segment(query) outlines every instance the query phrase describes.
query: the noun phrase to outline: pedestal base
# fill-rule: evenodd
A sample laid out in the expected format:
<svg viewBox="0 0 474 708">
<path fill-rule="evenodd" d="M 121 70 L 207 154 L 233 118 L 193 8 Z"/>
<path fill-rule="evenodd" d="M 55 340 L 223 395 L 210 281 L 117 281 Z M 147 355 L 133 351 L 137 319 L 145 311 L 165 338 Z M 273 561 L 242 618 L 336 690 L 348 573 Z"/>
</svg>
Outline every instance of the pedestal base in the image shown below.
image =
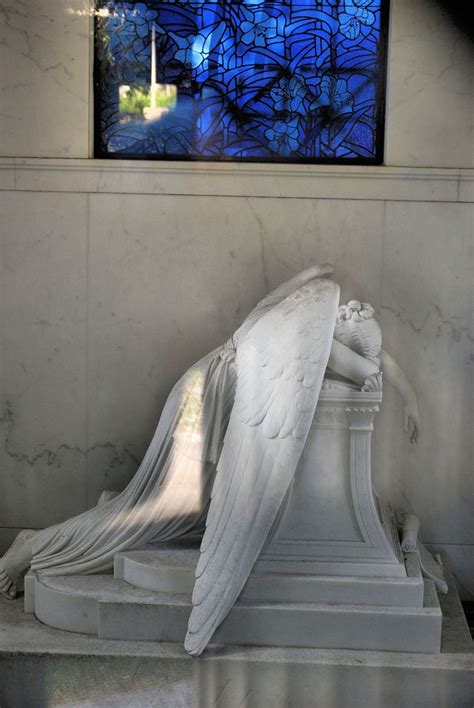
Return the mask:
<svg viewBox="0 0 474 708">
<path fill-rule="evenodd" d="M 258 561 L 240 596 L 242 601 L 311 603 L 411 607 L 423 607 L 424 584 L 418 561 L 415 556 L 408 556 L 404 568 L 404 577 L 378 577 L 353 575 L 329 575 L 300 574 L 266 571 Z M 155 549 L 120 553 L 115 556 L 114 569 L 115 578 L 124 580 L 134 587 L 166 593 L 192 593 L 194 582 L 194 571 L 199 558 L 199 548 L 177 542 L 167 544 Z M 334 564 L 327 564 L 328 570 L 333 569 Z"/>
<path fill-rule="evenodd" d="M 422 579 L 413 557 L 409 562 L 405 579 L 264 575 L 252 575 L 238 601 L 213 637 L 212 644 L 353 649 L 436 653 L 440 651 L 442 616 L 433 582 Z M 181 546 L 160 550 L 125 553 L 117 555 L 115 576 L 85 576 L 55 577 L 27 576 L 25 586 L 25 608 L 47 625 L 65 630 L 90 634 L 102 639 L 183 642 L 191 607 L 191 590 L 198 550 Z"/>
</svg>

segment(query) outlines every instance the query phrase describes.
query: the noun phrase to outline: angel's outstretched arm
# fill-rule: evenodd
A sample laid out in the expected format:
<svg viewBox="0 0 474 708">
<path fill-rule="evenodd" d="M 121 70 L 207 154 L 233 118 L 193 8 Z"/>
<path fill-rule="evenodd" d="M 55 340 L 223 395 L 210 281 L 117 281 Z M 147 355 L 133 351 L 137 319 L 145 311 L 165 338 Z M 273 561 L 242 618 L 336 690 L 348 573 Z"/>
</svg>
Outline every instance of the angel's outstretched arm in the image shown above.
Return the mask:
<svg viewBox="0 0 474 708">
<path fill-rule="evenodd" d="M 332 370 L 359 385 L 363 385 L 366 379 L 379 371 L 378 366 L 372 361 L 361 356 L 353 350 L 348 347 L 337 340 L 333 339 L 328 365 Z"/>
<path fill-rule="evenodd" d="M 386 351 L 382 350 L 381 355 L 381 368 L 384 374 L 384 378 L 396 388 L 402 397 L 404 402 L 404 425 L 405 429 L 410 435 L 410 441 L 414 444 L 419 436 L 420 422 L 420 417 L 416 395 L 413 388 L 404 373 L 395 361 Z"/>
<path fill-rule="evenodd" d="M 411 385 L 403 372 L 391 356 L 382 349 L 381 356 L 381 369 L 385 379 L 397 389 L 404 401 L 404 428 L 410 435 L 410 441 L 414 443 L 419 436 L 420 418 L 416 395 Z M 363 385 L 366 379 L 379 371 L 377 365 L 372 361 L 361 356 L 348 347 L 333 339 L 328 366 L 337 373 L 358 384 Z"/>
</svg>

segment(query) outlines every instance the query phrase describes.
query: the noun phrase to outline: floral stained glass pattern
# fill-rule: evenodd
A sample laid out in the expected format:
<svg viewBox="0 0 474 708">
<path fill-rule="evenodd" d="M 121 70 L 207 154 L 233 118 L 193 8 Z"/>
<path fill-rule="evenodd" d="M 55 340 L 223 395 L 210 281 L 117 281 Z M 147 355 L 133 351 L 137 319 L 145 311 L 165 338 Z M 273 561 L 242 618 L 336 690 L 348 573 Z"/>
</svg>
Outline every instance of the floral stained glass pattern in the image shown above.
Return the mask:
<svg viewBox="0 0 474 708">
<path fill-rule="evenodd" d="M 169 0 L 165 2 L 100 2 L 95 11 L 95 65 L 96 155 L 111 157 L 260 161 L 377 163 L 382 161 L 384 88 L 387 0 L 213 0 Z"/>
</svg>

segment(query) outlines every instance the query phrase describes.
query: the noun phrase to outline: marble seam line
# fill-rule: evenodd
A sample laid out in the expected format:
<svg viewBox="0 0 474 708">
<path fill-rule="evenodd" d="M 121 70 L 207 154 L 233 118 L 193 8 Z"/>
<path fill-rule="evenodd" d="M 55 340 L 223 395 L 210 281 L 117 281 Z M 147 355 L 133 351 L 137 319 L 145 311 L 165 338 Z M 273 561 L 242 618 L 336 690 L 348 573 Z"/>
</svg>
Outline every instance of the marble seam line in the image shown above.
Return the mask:
<svg viewBox="0 0 474 708">
<path fill-rule="evenodd" d="M 199 193 L 152 191 L 147 192 L 133 191 L 105 191 L 78 188 L 74 189 L 42 189 L 20 188 L 0 187 L 0 192 L 38 193 L 53 194 L 87 194 L 93 196 L 102 196 L 109 195 L 118 196 L 171 197 L 217 198 L 234 199 L 262 199 L 327 201 L 355 201 L 421 204 L 474 204 L 473 200 L 441 199 L 413 199 L 407 196 L 402 198 L 371 197 L 354 195 L 345 197 L 343 196 L 331 197 L 312 195 L 308 196 L 292 195 L 288 196 L 279 194 L 269 195 L 252 195 L 243 193 L 237 194 L 216 193 L 206 192 Z"/>
</svg>

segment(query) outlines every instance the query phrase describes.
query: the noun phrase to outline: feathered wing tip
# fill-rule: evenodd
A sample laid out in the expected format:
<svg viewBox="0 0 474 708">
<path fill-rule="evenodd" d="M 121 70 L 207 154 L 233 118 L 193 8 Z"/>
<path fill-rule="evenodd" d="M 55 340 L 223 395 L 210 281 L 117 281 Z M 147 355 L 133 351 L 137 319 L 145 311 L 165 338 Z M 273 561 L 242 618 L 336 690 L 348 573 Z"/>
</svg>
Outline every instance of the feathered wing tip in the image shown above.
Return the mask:
<svg viewBox="0 0 474 708">
<path fill-rule="evenodd" d="M 195 640 L 195 636 L 187 632 L 184 643 L 184 648 L 187 653 L 191 656 L 199 656 L 203 652 L 205 647 L 201 648 Z"/>
<path fill-rule="evenodd" d="M 214 485 L 205 534 L 202 542 L 193 595 L 193 609 L 189 620 L 184 649 L 193 656 L 201 654 L 237 599 L 264 544 L 292 480 L 313 419 L 331 347 L 339 297 L 339 286 L 333 282 L 319 277 L 299 287 L 262 316 L 239 343 L 237 350 L 237 387 L 235 400 L 218 465 L 217 481 Z"/>
<path fill-rule="evenodd" d="M 316 279 L 334 275 L 335 267 L 329 263 L 324 263 L 311 266 L 278 286 L 264 297 L 249 314 L 241 326 L 234 334 L 238 340 L 246 336 L 255 323 L 286 298 Z"/>
<path fill-rule="evenodd" d="M 309 276 L 313 273 L 310 279 L 326 277 L 334 275 L 335 271 L 335 267 L 333 264 L 326 262 L 328 263 L 318 264 L 309 268 L 305 273 Z"/>
<path fill-rule="evenodd" d="M 314 265 L 300 272 L 285 282 L 269 293 L 266 297 L 270 297 L 279 293 L 280 293 L 286 297 L 298 289 L 310 282 L 318 278 L 323 278 L 332 276 L 335 271 L 335 266 L 329 263 L 323 263 Z"/>
</svg>

